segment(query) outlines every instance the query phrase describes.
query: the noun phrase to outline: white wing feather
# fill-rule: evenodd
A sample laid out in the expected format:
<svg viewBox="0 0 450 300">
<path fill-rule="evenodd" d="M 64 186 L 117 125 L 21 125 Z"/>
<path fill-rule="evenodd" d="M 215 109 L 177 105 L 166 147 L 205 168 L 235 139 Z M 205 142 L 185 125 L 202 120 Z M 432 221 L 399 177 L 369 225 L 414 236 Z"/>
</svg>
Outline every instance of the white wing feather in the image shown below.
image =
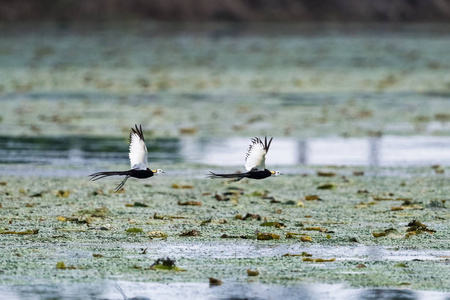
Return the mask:
<svg viewBox="0 0 450 300">
<path fill-rule="evenodd" d="M 244 165 L 247 171 L 256 170 L 254 169 L 260 170 L 264 170 L 265 168 L 265 156 L 267 152 L 263 143 L 259 138 L 253 138 L 252 141 L 253 142 L 249 147 L 247 154 L 246 160 Z"/>
<path fill-rule="evenodd" d="M 130 135 L 129 157 L 132 170 L 133 169 L 146 170 L 147 168 L 148 159 L 147 148 L 144 141 L 137 133 L 133 132 Z"/>
</svg>

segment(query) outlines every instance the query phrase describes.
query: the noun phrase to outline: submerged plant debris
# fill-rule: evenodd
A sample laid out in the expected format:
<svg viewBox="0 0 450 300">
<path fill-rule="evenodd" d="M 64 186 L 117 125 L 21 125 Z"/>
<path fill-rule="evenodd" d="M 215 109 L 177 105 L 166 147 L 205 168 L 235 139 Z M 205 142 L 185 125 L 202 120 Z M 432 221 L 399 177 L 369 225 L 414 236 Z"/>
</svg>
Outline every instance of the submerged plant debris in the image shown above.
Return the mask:
<svg viewBox="0 0 450 300">
<path fill-rule="evenodd" d="M 180 268 L 176 266 L 176 262 L 175 259 L 171 259 L 168 257 L 164 257 L 166 258 L 160 258 L 156 260 L 155 261 L 148 269 L 151 270 L 163 270 L 172 271 L 183 272 L 187 270 Z"/>
</svg>

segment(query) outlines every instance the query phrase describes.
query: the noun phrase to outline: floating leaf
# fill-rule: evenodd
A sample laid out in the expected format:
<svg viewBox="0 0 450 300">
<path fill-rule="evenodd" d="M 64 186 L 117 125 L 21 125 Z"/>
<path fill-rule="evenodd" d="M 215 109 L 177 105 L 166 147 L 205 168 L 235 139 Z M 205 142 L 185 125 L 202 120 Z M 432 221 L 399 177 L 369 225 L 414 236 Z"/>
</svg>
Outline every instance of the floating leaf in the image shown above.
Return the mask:
<svg viewBox="0 0 450 300">
<path fill-rule="evenodd" d="M 337 259 L 336 258 L 326 259 L 318 258 L 314 260 L 316 261 L 315 262 L 321 263 L 322 262 L 333 262 Z"/>
<path fill-rule="evenodd" d="M 91 218 L 89 217 L 82 219 L 80 219 L 76 217 L 72 217 L 58 216 L 57 219 L 58 221 L 63 222 L 73 222 L 79 224 L 87 224 L 91 223 Z"/>
<path fill-rule="evenodd" d="M 91 193 L 93 196 L 104 195 L 105 195 L 104 191 L 99 189 L 100 190 L 97 190 Z"/>
<path fill-rule="evenodd" d="M 71 192 L 67 190 L 58 190 L 56 194 L 57 197 L 68 198 Z"/>
<path fill-rule="evenodd" d="M 399 237 L 399 233 L 396 229 L 392 228 L 390 228 L 380 232 L 372 232 L 373 236 L 377 238 L 380 237 L 390 236 L 394 238 L 398 238 Z"/>
<path fill-rule="evenodd" d="M 313 255 L 306 252 L 302 252 L 301 254 L 293 254 L 287 253 L 281 256 L 286 257 L 288 256 L 295 257 L 299 256 L 304 257 L 310 257 Z"/>
<path fill-rule="evenodd" d="M 63 269 L 61 270 L 68 269 L 78 269 L 74 266 L 66 266 L 64 262 L 57 262 L 56 267 L 58 269 Z"/>
<path fill-rule="evenodd" d="M 197 127 L 182 127 L 184 128 L 180 128 L 179 131 L 182 134 L 189 134 L 189 135 L 197 133 L 198 129 Z"/>
<path fill-rule="evenodd" d="M 214 197 L 217 201 L 229 201 L 230 199 L 231 198 L 225 197 L 223 196 L 217 193 L 216 193 Z"/>
<path fill-rule="evenodd" d="M 172 188 L 177 189 L 192 189 L 195 187 L 191 185 L 180 185 L 173 183 L 172 186 Z"/>
<path fill-rule="evenodd" d="M 319 189 L 333 189 L 337 188 L 337 184 L 335 183 L 325 183 L 320 185 L 316 188 Z"/>
<path fill-rule="evenodd" d="M 205 220 L 200 223 L 201 226 L 203 226 L 209 223 L 211 223 L 212 219 L 212 218 L 207 219 L 209 220 Z"/>
<path fill-rule="evenodd" d="M 97 208 L 88 210 L 81 210 L 76 213 L 76 215 L 89 215 L 92 217 L 103 218 L 110 214 L 108 208 L 104 207 L 99 207 L 101 208 Z"/>
<path fill-rule="evenodd" d="M 409 223 L 408 222 L 408 227 L 407 232 L 412 233 L 410 232 L 421 233 L 426 232 L 430 234 L 435 233 L 436 231 L 432 229 L 427 228 L 427 225 L 424 224 L 417 220 L 414 220 Z M 409 236 L 412 234 L 408 235 Z"/>
<path fill-rule="evenodd" d="M 223 282 L 219 279 L 214 278 L 210 277 L 209 278 L 209 282 L 210 286 L 218 286 L 222 285 Z"/>
<path fill-rule="evenodd" d="M 141 228 L 131 227 L 133 228 L 130 228 L 126 229 L 126 232 L 129 233 L 143 233 L 143 229 Z"/>
<path fill-rule="evenodd" d="M 403 205 L 399 207 L 391 207 L 391 211 L 395 211 L 408 210 L 423 210 L 424 208 L 424 207 L 419 205 L 413 204 L 411 205 Z"/>
<path fill-rule="evenodd" d="M 336 173 L 334 172 L 318 171 L 317 170 L 317 174 L 318 176 L 327 177 L 332 177 L 336 175 Z"/>
<path fill-rule="evenodd" d="M 366 208 L 372 205 L 375 205 L 379 203 L 373 201 L 371 202 L 366 203 L 360 202 L 359 204 L 355 205 L 355 208 L 359 208 L 358 209 L 362 208 Z"/>
<path fill-rule="evenodd" d="M 166 220 L 179 219 L 185 219 L 185 217 L 178 216 L 162 215 L 159 216 L 155 213 L 153 216 L 154 219 L 159 219 L 163 220 L 168 219 Z"/>
<path fill-rule="evenodd" d="M 286 226 L 282 223 L 276 222 L 265 222 L 261 224 L 260 225 L 260 226 L 269 227 L 282 228 Z"/>
<path fill-rule="evenodd" d="M 183 202 L 179 201 L 176 203 L 181 206 L 201 206 L 202 204 L 202 202 L 200 201 L 187 201 Z"/>
<path fill-rule="evenodd" d="M 445 172 L 446 171 L 442 168 L 438 168 L 434 169 L 435 173 L 438 174 L 444 174 Z"/>
<path fill-rule="evenodd" d="M 57 262 L 56 267 L 58 269 L 66 269 L 65 263 L 63 262 Z"/>
<path fill-rule="evenodd" d="M 312 242 L 312 238 L 309 236 L 300 236 L 300 240 L 303 242 Z"/>
<path fill-rule="evenodd" d="M 201 235 L 200 231 L 193 229 L 191 230 L 189 230 L 184 232 L 179 235 L 179 236 L 184 237 L 199 236 Z"/>
<path fill-rule="evenodd" d="M 286 234 L 286 238 L 289 239 L 295 238 L 300 236 L 304 236 L 307 234 L 292 233 L 294 232 L 287 232 Z"/>
<path fill-rule="evenodd" d="M 408 266 L 404 263 L 398 263 L 393 266 L 395 267 L 404 268 L 408 268 Z"/>
<path fill-rule="evenodd" d="M 16 231 L 9 231 L 0 229 L 0 234 L 9 234 L 26 235 L 32 235 L 37 234 L 39 233 L 39 229 L 27 230 L 18 232 Z"/>
<path fill-rule="evenodd" d="M 257 238 L 257 240 L 267 240 L 280 239 L 280 235 L 275 234 L 271 233 L 258 233 Z"/>
<path fill-rule="evenodd" d="M 386 197 L 380 196 L 372 195 L 373 200 L 378 201 L 394 201 L 394 198 L 390 197 Z"/>
<path fill-rule="evenodd" d="M 304 230 L 310 231 L 314 231 L 327 232 L 328 230 L 324 228 L 320 227 L 305 227 Z"/>
<path fill-rule="evenodd" d="M 366 265 L 361 263 L 357 265 L 356 264 L 356 268 L 366 268 Z"/>
<path fill-rule="evenodd" d="M 306 195 L 305 198 L 306 201 L 323 200 L 318 197 L 320 196 L 315 195 Z"/>
<path fill-rule="evenodd" d="M 32 194 L 29 196 L 33 198 L 36 197 L 42 197 L 43 193 L 44 192 L 40 192 Z"/>
<path fill-rule="evenodd" d="M 307 257 L 306 257 L 302 259 L 304 260 L 303 261 L 313 262 L 318 263 L 329 262 L 333 262 L 337 259 L 334 258 L 328 259 L 317 258 L 315 259 Z"/>
<path fill-rule="evenodd" d="M 126 204 L 126 207 L 148 207 L 150 206 L 144 203 L 139 202 L 135 202 L 132 204 Z"/>
<path fill-rule="evenodd" d="M 168 235 L 160 231 L 154 231 L 147 233 L 150 235 L 147 237 L 152 238 L 164 238 L 168 237 Z"/>
<path fill-rule="evenodd" d="M 244 239 L 248 239 L 251 237 L 243 235 L 237 236 L 231 236 L 226 234 L 222 234 L 220 238 L 228 238 L 239 239 L 237 238 Z"/>
<path fill-rule="evenodd" d="M 247 269 L 247 275 L 252 277 L 253 276 L 257 276 L 259 275 L 259 271 L 255 270 Z"/>
<path fill-rule="evenodd" d="M 267 197 L 268 193 L 268 191 L 266 190 L 262 190 L 264 191 L 255 191 L 248 195 L 248 196 L 255 197 Z"/>
<path fill-rule="evenodd" d="M 247 213 L 243 218 L 242 215 L 239 214 L 235 216 L 235 219 L 245 220 L 249 218 L 253 219 L 260 220 L 262 219 L 260 215 L 256 214 L 253 214 Z"/>
<path fill-rule="evenodd" d="M 96 258 L 103 258 L 104 256 L 105 255 L 93 253 L 93 257 Z"/>
<path fill-rule="evenodd" d="M 297 203 L 296 201 L 292 200 L 288 200 L 283 203 L 285 205 L 296 205 Z M 271 200 L 271 203 L 280 203 L 281 201 L 272 202 Z"/>
</svg>

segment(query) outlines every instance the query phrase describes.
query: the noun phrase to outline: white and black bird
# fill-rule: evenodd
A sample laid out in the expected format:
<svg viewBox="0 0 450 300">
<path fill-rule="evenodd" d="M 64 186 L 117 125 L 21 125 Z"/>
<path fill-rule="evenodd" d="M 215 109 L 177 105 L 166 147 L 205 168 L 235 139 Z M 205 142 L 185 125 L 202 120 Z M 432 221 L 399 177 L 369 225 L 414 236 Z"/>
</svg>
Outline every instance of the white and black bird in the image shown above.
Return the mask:
<svg viewBox="0 0 450 300">
<path fill-rule="evenodd" d="M 271 171 L 265 168 L 265 157 L 269 150 L 269 148 L 273 138 L 268 141 L 266 136 L 263 142 L 260 138 L 256 137 L 251 139 L 252 143 L 249 147 L 246 156 L 244 165 L 247 171 L 248 172 L 243 173 L 225 174 L 217 174 L 210 171 L 209 178 L 235 178 L 235 181 L 238 181 L 244 178 L 259 179 L 263 179 L 272 176 L 277 176 L 281 174 L 279 171 Z"/>
<path fill-rule="evenodd" d="M 129 156 L 131 167 L 131 169 L 127 171 L 109 171 L 99 172 L 89 175 L 92 178 L 89 180 L 95 181 L 106 177 L 118 175 L 121 176 L 125 176 L 124 180 L 115 188 L 116 192 L 120 190 L 124 185 L 128 178 L 132 177 L 142 179 L 151 177 L 157 174 L 163 173 L 162 169 L 150 170 L 147 165 L 148 155 L 147 148 L 145 142 L 141 124 L 139 127 L 135 124 L 135 128 L 131 128 L 132 132 L 130 134 Z"/>
</svg>

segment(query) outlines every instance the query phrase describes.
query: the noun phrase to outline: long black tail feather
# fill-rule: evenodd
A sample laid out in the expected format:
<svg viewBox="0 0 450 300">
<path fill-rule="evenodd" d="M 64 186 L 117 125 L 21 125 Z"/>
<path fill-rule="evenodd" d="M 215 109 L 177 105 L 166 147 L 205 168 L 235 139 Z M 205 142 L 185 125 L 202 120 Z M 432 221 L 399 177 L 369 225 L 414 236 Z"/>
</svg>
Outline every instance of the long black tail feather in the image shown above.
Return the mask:
<svg viewBox="0 0 450 300">
<path fill-rule="evenodd" d="M 95 181 L 106 177 L 118 175 L 129 175 L 129 171 L 105 171 L 103 172 L 99 172 L 88 175 L 91 177 L 90 181 Z"/>
<path fill-rule="evenodd" d="M 106 171 L 102 172 L 99 172 L 88 175 L 92 178 L 90 178 L 91 181 L 95 181 L 106 177 L 118 175 L 121 176 L 125 175 L 126 176 L 122 182 L 115 188 L 115 192 L 117 192 L 123 187 L 127 180 L 130 176 L 129 171 Z"/>
<path fill-rule="evenodd" d="M 214 173 L 210 171 L 208 175 L 207 174 L 208 178 L 230 178 L 235 180 L 233 181 L 238 181 L 248 176 L 247 175 L 246 173 L 225 174 L 220 174 Z"/>
</svg>

